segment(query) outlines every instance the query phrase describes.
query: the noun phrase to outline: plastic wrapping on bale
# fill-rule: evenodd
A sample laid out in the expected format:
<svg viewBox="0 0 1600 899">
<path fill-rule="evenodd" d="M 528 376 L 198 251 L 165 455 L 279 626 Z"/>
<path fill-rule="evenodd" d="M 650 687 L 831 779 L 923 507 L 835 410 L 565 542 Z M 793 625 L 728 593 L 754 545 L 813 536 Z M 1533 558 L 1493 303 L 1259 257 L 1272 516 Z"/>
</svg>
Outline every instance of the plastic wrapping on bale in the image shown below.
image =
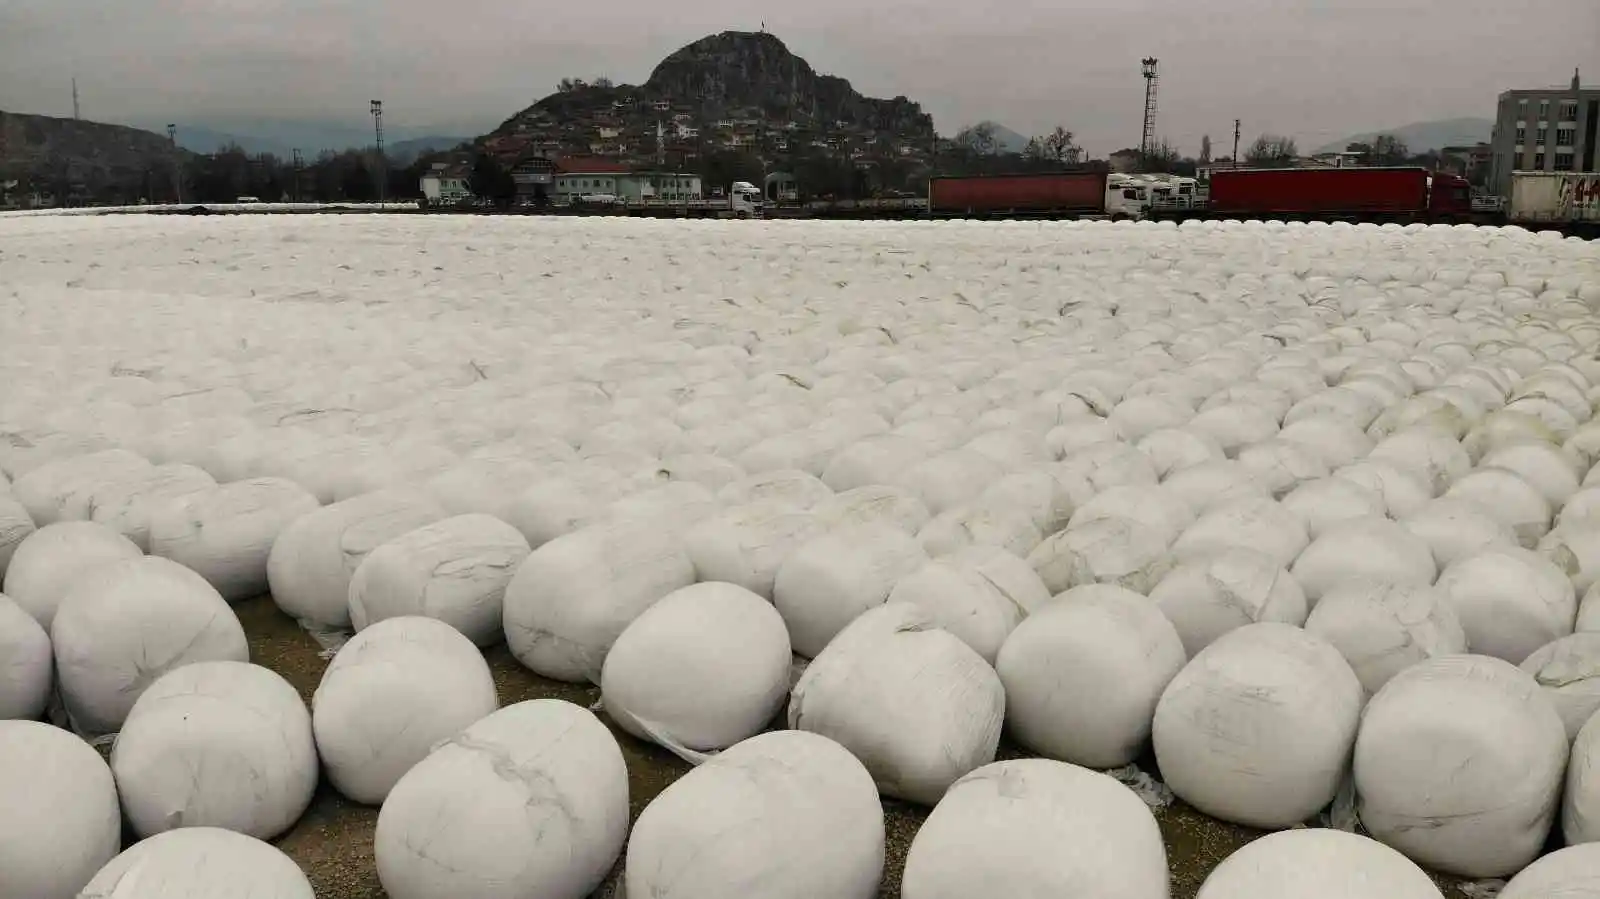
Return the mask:
<svg viewBox="0 0 1600 899">
<path fill-rule="evenodd" d="M 792 651 L 782 618 L 768 601 L 736 585 L 712 582 L 691 585 L 666 595 L 629 624 L 607 654 L 600 681 L 605 710 L 627 733 L 659 744 L 691 762 L 703 761 L 706 753 L 720 750 L 761 732 L 780 710 L 788 693 Z"/>
<path fill-rule="evenodd" d="M 1443 895 L 1424 871 L 1400 853 L 1382 843 L 1360 835 L 1332 829 L 1308 828 L 1271 833 L 1246 845 L 1222 860 L 1202 884 L 1196 899 L 1394 899 L 1444 899 Z"/>
<path fill-rule="evenodd" d="M 885 795 L 934 806 L 951 783 L 994 758 L 1004 717 L 1005 690 L 994 670 L 958 638 L 933 626 L 930 618 L 915 606 L 897 603 L 868 611 L 838 635 L 807 668 L 794 688 L 788 712 L 789 727 L 829 736 L 861 758 Z"/>
<path fill-rule="evenodd" d="M 902 488 L 883 485 L 869 485 L 838 493 L 814 507 L 813 511 L 818 521 L 827 528 L 872 522 L 883 522 L 915 536 L 932 518 L 921 500 Z"/>
<path fill-rule="evenodd" d="M 1423 507 L 1435 497 L 1425 476 L 1390 462 L 1368 458 L 1345 466 L 1333 472 L 1333 477 L 1348 480 L 1373 491 L 1381 497 L 1387 514 L 1396 519 L 1405 518 Z"/>
<path fill-rule="evenodd" d="M 1006 473 L 1005 465 L 973 449 L 956 449 L 932 456 L 896 477 L 891 483 L 908 488 L 923 501 L 934 516 L 969 502 L 974 499 Z"/>
<path fill-rule="evenodd" d="M 1444 496 L 1474 502 L 1497 520 L 1511 529 L 1521 546 L 1532 549 L 1550 529 L 1553 509 L 1541 493 L 1515 473 L 1505 469 L 1484 468 L 1476 470 L 1455 482 Z"/>
<path fill-rule="evenodd" d="M 1573 632 L 1578 607 L 1572 583 L 1554 563 L 1530 550 L 1493 547 L 1455 561 L 1441 573 L 1436 583 L 1463 626 L 1472 652 L 1519 664 L 1543 645 Z"/>
<path fill-rule="evenodd" d="M 32 532 L 18 546 L 5 575 L 4 592 L 49 631 L 65 595 L 78 579 L 102 567 L 142 557 L 138 547 L 125 537 L 102 525 L 90 522 L 59 522 Z"/>
<path fill-rule="evenodd" d="M 160 509 L 175 502 L 217 488 L 216 480 L 200 468 L 182 464 L 172 464 L 153 467 L 95 490 L 90 498 L 89 518 L 125 535 L 144 551 L 149 549 L 149 528 L 151 517 Z"/>
<path fill-rule="evenodd" d="M 1542 442 L 1526 441 L 1502 445 L 1483 457 L 1479 465 L 1485 469 L 1502 469 L 1513 473 L 1538 491 L 1553 509 L 1558 509 L 1580 489 L 1580 473 L 1574 470 L 1572 457 L 1555 445 Z"/>
<path fill-rule="evenodd" d="M 793 469 L 770 471 L 753 474 L 725 486 L 717 494 L 717 500 L 725 506 L 734 507 L 758 503 L 776 503 L 799 509 L 809 509 L 835 495 L 829 486 L 808 472 Z"/>
<path fill-rule="evenodd" d="M 1433 496 L 1441 495 L 1455 481 L 1468 474 L 1474 463 L 1451 433 L 1425 425 L 1408 428 L 1394 433 L 1377 444 L 1367 458 L 1376 461 L 1386 462 L 1421 478 Z"/>
<path fill-rule="evenodd" d="M 166 557 L 199 573 L 232 603 L 267 593 L 269 588 L 268 563 L 274 542 L 285 527 L 300 517 L 321 508 L 315 497 L 295 483 L 280 478 L 261 478 L 225 484 L 213 491 L 178 500 L 151 515 L 150 532 L 151 555 Z"/>
<path fill-rule="evenodd" d="M 753 884 L 760 884 L 762 899 L 872 899 L 877 896 L 884 866 L 884 815 L 871 776 L 858 760 L 833 740 L 801 731 L 774 731 L 741 742 L 675 781 L 643 809 L 628 839 L 623 882 L 628 896 L 664 899 L 748 899 Z"/>
<path fill-rule="evenodd" d="M 608 505 L 624 491 L 625 481 L 621 475 L 591 463 L 567 466 L 552 476 L 528 486 L 514 497 L 504 512 L 504 519 L 522 532 L 533 549 L 558 537 L 600 520 L 605 515 Z"/>
<path fill-rule="evenodd" d="M 1357 581 L 1338 585 L 1326 593 L 1304 624 L 1306 631 L 1328 641 L 1344 655 L 1369 695 L 1374 694 L 1398 672 L 1431 658 L 1466 653 L 1468 646 L 1467 636 L 1446 596 L 1435 587 Z"/>
<path fill-rule="evenodd" d="M 716 513 L 722 506 L 710 488 L 694 482 L 679 481 L 665 483 L 622 496 L 611 503 L 605 510 L 601 520 L 651 522 L 664 529 L 682 532 Z"/>
<path fill-rule="evenodd" d="M 1332 801 L 1348 766 L 1364 696 L 1359 680 L 1336 648 L 1298 628 L 1282 623 L 1258 623 L 1228 633 L 1197 654 L 1169 684 L 1156 708 L 1152 734 L 1159 767 L 1167 786 L 1195 808 L 1222 820 L 1265 829 L 1290 827 L 1311 817 Z"/>
<path fill-rule="evenodd" d="M 1474 502 L 1452 497 L 1441 497 L 1431 501 L 1400 521 L 1406 529 L 1427 543 L 1441 570 L 1461 559 L 1493 547 L 1515 547 L 1519 545 L 1516 536 L 1510 528 Z"/>
<path fill-rule="evenodd" d="M 267 573 L 273 601 L 284 612 L 307 626 L 339 630 L 351 628 L 349 597 L 351 577 L 370 552 L 389 540 L 448 517 L 446 511 L 422 492 L 396 489 L 354 497 L 307 513 L 285 526 L 274 542 L 268 558 Z"/>
<path fill-rule="evenodd" d="M 1540 858 L 1514 876 L 1498 894 L 1498 899 L 1600 899 L 1600 844 L 1586 843 L 1564 848 Z"/>
<path fill-rule="evenodd" d="M 932 519 L 916 536 L 928 555 L 936 557 L 974 546 L 996 547 L 1018 555 L 1025 555 L 1044 538 L 1028 510 L 987 501 L 981 496 L 970 505 L 958 506 Z"/>
<path fill-rule="evenodd" d="M 506 587 L 529 552 L 527 541 L 515 528 L 487 514 L 466 514 L 435 522 L 390 540 L 369 553 L 350 578 L 349 601 L 352 624 L 357 631 L 386 618 L 415 615 L 438 619 L 456 628 L 480 647 L 493 645 L 503 638 L 503 603 Z"/>
<path fill-rule="evenodd" d="M 1303 626 L 1307 615 L 1307 602 L 1298 582 L 1271 557 L 1251 549 L 1228 549 L 1179 565 L 1165 575 L 1148 596 L 1174 625 L 1183 643 L 1187 657 L 1191 657 L 1223 635 L 1246 625 L 1264 621 Z"/>
<path fill-rule="evenodd" d="M 0 584 L 4 581 L 11 561 L 17 549 L 24 540 L 35 532 L 36 528 L 25 508 L 11 496 L 0 490 Z"/>
<path fill-rule="evenodd" d="M 125 814 L 140 838 L 180 827 L 217 826 L 268 841 L 289 830 L 309 805 L 317 784 L 319 764 L 309 713 L 296 690 L 270 669 L 239 662 L 195 662 L 164 674 L 140 695 L 117 738 L 110 760 Z"/>
<path fill-rule="evenodd" d="M 1024 618 L 1050 601 L 1051 595 L 1028 562 L 1000 548 L 973 547 L 931 560 L 917 570 L 899 579 L 885 601 L 914 604 L 930 615 L 936 625 L 958 637 L 992 665 L 1008 636 Z"/>
<path fill-rule="evenodd" d="M 250 899 L 315 899 L 315 894 L 306 876 L 295 862 L 273 845 L 229 830 L 207 827 L 190 827 L 170 831 L 132 845 L 105 865 L 79 895 L 77 899 L 207 899 L 235 894 L 246 883 Z"/>
<path fill-rule="evenodd" d="M 740 585 L 769 599 L 774 598 L 774 581 L 785 561 L 802 546 L 823 534 L 825 529 L 814 513 L 781 504 L 758 503 L 731 508 L 696 525 L 681 539 L 699 579 L 723 581 Z"/>
<path fill-rule="evenodd" d="M 670 593 L 694 583 L 695 571 L 680 536 L 646 523 L 621 523 L 591 526 L 555 539 L 533 551 L 518 569 L 505 591 L 503 624 L 509 649 L 523 665 L 546 677 L 569 682 L 599 681 L 606 655 L 620 634 L 646 609 Z"/>
<path fill-rule="evenodd" d="M 52 647 L 48 634 L 38 622 L 6 595 L 0 593 L 0 720 L 19 719 L 36 719 L 45 711 L 54 681 Z"/>
<path fill-rule="evenodd" d="M 1131 519 L 1102 519 L 1078 528 L 1070 528 L 1048 538 L 1032 551 L 1027 558 L 1051 594 L 1058 594 L 1084 584 L 1107 583 L 1125 587 L 1139 593 L 1148 593 L 1174 565 L 1164 534 L 1153 527 Z"/>
<path fill-rule="evenodd" d="M 378 816 L 374 840 L 377 873 L 387 895 L 396 899 L 499 899 L 531 895 L 553 899 L 583 899 L 595 889 L 621 853 L 628 828 L 629 794 L 626 764 L 614 737 L 591 712 L 563 700 L 543 699 L 517 703 L 488 715 L 451 737 L 408 771 L 391 790 Z"/>
<path fill-rule="evenodd" d="M 1345 582 L 1365 581 L 1408 586 L 1427 586 L 1434 582 L 1438 571 L 1433 555 L 1427 544 L 1391 519 L 1375 516 L 1346 521 L 1330 528 L 1308 546 L 1296 560 L 1290 570 L 1304 591 L 1309 607 L 1313 610 L 1323 594 Z"/>
<path fill-rule="evenodd" d="M 1229 549 L 1247 549 L 1264 553 L 1280 566 L 1289 567 L 1310 541 L 1304 527 L 1296 516 L 1277 502 L 1262 497 L 1239 500 L 1210 509 L 1179 535 L 1172 547 L 1173 557 L 1180 563 L 1213 555 Z"/>
<path fill-rule="evenodd" d="M 1077 506 L 1067 525 L 1067 529 L 1083 529 L 1099 521 L 1112 520 L 1130 520 L 1135 521 L 1159 533 L 1163 541 L 1169 545 L 1195 523 L 1195 515 L 1183 499 L 1157 485 L 1134 485 L 1108 488 Z"/>
<path fill-rule="evenodd" d="M 918 831 L 907 856 L 900 895 L 905 899 L 967 899 L 978 896 L 1092 896 L 1098 899 L 1167 899 L 1169 893 L 1165 846 L 1155 817 L 1137 795 L 1110 777 L 1069 764 L 1041 759 L 1023 759 L 986 764 L 955 783 Z"/>
<path fill-rule="evenodd" d="M 887 525 L 874 523 L 837 528 L 812 539 L 792 552 L 779 570 L 774 582 L 773 602 L 787 626 L 795 653 L 814 658 L 835 635 L 864 612 L 883 603 L 897 582 L 929 561 L 920 544 L 897 529 Z"/>
<path fill-rule="evenodd" d="M 1177 631 L 1150 599 L 1119 587 L 1095 585 L 1075 588 L 1035 611 L 1017 626 L 1000 650 L 996 669 L 1005 688 L 1007 726 L 1021 744 L 1047 757 L 1102 770 L 1131 764 L 1147 743 L 1157 702 L 1170 681 L 1188 661 Z"/>
<path fill-rule="evenodd" d="M 62 602 L 51 631 L 61 698 L 75 730 L 95 738 L 118 730 L 141 693 L 163 674 L 188 664 L 203 661 L 248 661 L 248 642 L 239 620 L 214 588 L 195 573 L 171 561 L 155 557 L 142 557 L 98 568 L 77 581 Z"/>
<path fill-rule="evenodd" d="M 1256 478 L 1254 473 L 1236 461 L 1227 460 L 1204 463 L 1172 473 L 1162 483 L 1163 489 L 1183 500 L 1197 516 L 1210 509 L 1242 498 L 1253 497 L 1271 497 L 1268 487 Z"/>
<path fill-rule="evenodd" d="M 73 734 L 40 722 L 0 720 L 0 794 L 7 798 L 0 806 L 0 896 L 22 899 L 74 899 L 99 869 L 114 857 L 120 848 L 122 827 L 116 787 L 111 771 L 96 751 Z"/>
<path fill-rule="evenodd" d="M 151 467 L 149 461 L 134 453 L 121 449 L 109 449 L 55 460 L 40 466 L 15 480 L 11 487 L 11 494 L 26 508 L 35 525 L 42 526 L 66 520 L 85 520 L 89 517 L 84 510 L 88 497 L 98 488 L 147 470 Z M 69 511 L 72 506 L 77 506 L 77 515 Z"/>
<path fill-rule="evenodd" d="M 1362 822 L 1369 833 L 1430 869 L 1470 878 L 1504 877 L 1526 866 L 1541 851 L 1554 818 L 1569 746 L 1561 720 L 1532 677 L 1500 659 L 1474 655 L 1438 658 L 1412 666 L 1392 678 L 1367 705 L 1354 755 L 1354 775 Z"/>
<path fill-rule="evenodd" d="M 433 746 L 494 711 L 499 703 L 487 663 L 473 644 L 448 624 L 429 618 L 403 617 L 378 622 L 355 636 L 341 648 L 326 669 L 312 699 L 313 733 L 330 782 L 348 799 L 368 805 L 380 804 L 403 774 L 429 753 Z"/>
<path fill-rule="evenodd" d="M 1564 839 L 1568 845 L 1593 844 L 1600 843 L 1600 726 L 1590 726 L 1597 718 L 1592 715 L 1580 728 L 1572 744 L 1570 758 L 1565 777 L 1561 811 L 1561 826 Z M 1600 889 L 1600 866 L 1594 870 L 1596 887 Z"/>
<path fill-rule="evenodd" d="M 1575 739 L 1579 731 L 1600 707 L 1600 633 L 1574 633 L 1555 640 L 1529 655 L 1518 667 L 1534 677 L 1563 721 L 1569 740 Z"/>
</svg>

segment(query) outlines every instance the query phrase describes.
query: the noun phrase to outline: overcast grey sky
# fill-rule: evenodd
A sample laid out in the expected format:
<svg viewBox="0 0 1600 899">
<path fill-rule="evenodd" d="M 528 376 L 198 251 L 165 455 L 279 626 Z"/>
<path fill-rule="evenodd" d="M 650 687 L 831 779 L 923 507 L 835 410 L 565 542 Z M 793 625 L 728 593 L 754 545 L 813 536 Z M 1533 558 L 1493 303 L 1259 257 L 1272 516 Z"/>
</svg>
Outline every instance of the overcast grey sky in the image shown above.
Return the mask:
<svg viewBox="0 0 1600 899">
<path fill-rule="evenodd" d="M 470 0 L 0 0 L 0 110 L 71 115 L 70 79 L 77 74 L 86 118 L 215 123 L 244 116 L 367 122 L 367 99 L 383 98 L 387 123 L 463 134 L 484 131 L 552 89 L 562 75 L 608 75 L 619 81 L 641 82 L 662 55 L 709 32 L 767 27 L 821 71 L 845 76 L 870 96 L 903 94 L 922 102 L 944 134 L 984 117 L 1030 133 L 1064 122 L 1097 155 L 1138 141 L 1141 123 L 1140 57 L 1161 58 L 1160 132 L 1189 154 L 1207 132 L 1224 152 L 1237 115 L 1248 140 L 1262 130 L 1292 134 L 1307 148 L 1350 133 L 1427 119 L 1493 115 L 1494 97 L 1501 89 L 1565 83 L 1575 65 L 1585 67 L 1585 82 L 1600 82 L 1600 0 L 995 0 L 989 4 L 958 0 L 789 0 L 771 4 L 733 0 L 571 2 Z"/>
</svg>

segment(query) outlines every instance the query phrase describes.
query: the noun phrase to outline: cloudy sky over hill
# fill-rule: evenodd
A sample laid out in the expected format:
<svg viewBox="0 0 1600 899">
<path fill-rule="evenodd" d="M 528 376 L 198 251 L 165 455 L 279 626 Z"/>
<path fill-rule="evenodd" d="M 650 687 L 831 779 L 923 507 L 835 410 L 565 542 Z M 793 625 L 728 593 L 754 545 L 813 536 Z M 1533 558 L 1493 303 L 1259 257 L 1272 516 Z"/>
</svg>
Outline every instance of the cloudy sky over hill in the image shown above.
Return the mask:
<svg viewBox="0 0 1600 899">
<path fill-rule="evenodd" d="M 1595 0 L 1217 0 L 1201 4 L 1151 0 L 1013 0 L 992 6 L 940 0 L 819 0 L 763 6 L 742 0 L 678 0 L 670 5 L 624 0 L 603 4 L 509 3 L 497 0 L 236 0 L 6 0 L 0 4 L 0 110 L 71 115 L 70 79 L 77 74 L 86 117 L 117 121 L 173 120 L 225 125 L 230 119 L 263 117 L 365 121 L 370 97 L 385 99 L 386 122 L 452 134 L 484 131 L 553 88 L 559 77 L 608 75 L 619 81 L 641 82 L 661 56 L 709 32 L 769 28 L 820 70 L 845 76 L 870 96 L 907 95 L 924 103 L 945 133 L 984 117 L 1030 132 L 1064 122 L 1098 155 L 1137 142 L 1141 123 L 1140 57 L 1161 58 L 1161 131 L 1185 152 L 1194 152 L 1204 132 L 1225 152 L 1235 116 L 1242 118 L 1247 141 L 1262 130 L 1289 133 L 1309 148 L 1352 133 L 1429 119 L 1493 115 L 1494 96 L 1503 88 L 1565 83 L 1576 65 L 1600 82 L 1600 3 Z"/>
</svg>

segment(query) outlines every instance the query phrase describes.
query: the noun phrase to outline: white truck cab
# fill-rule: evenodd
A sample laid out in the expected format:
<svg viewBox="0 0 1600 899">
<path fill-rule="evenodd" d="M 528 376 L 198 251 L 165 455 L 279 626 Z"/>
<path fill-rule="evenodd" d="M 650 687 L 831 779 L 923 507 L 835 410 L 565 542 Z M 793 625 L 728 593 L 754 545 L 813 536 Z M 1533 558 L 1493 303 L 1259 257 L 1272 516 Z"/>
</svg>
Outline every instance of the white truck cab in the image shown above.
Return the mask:
<svg viewBox="0 0 1600 899">
<path fill-rule="evenodd" d="M 733 183 L 729 191 L 729 211 L 738 218 L 758 218 L 762 216 L 764 204 L 764 197 L 762 189 L 749 182 L 739 181 Z"/>
<path fill-rule="evenodd" d="M 1143 219 L 1147 214 L 1150 204 L 1150 196 L 1149 185 L 1141 179 L 1131 175 L 1114 173 L 1107 176 L 1104 214 L 1113 219 Z"/>
</svg>

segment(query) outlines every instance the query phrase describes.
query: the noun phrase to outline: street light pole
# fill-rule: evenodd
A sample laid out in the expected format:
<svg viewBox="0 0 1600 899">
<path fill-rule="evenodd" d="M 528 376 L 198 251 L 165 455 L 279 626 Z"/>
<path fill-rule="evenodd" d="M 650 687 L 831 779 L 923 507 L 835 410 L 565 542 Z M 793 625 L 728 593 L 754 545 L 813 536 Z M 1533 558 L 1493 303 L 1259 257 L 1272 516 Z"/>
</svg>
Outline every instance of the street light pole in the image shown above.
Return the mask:
<svg viewBox="0 0 1600 899">
<path fill-rule="evenodd" d="M 181 160 L 176 142 L 177 125 L 169 123 L 167 129 L 173 156 L 173 176 L 176 205 L 183 205 L 181 184 L 182 179 L 181 168 Z"/>
<path fill-rule="evenodd" d="M 374 120 L 376 147 L 376 162 L 379 203 L 380 207 L 384 205 L 386 198 L 386 170 L 383 141 L 382 112 L 382 101 L 373 99 L 370 103 L 370 110 Z"/>
</svg>

